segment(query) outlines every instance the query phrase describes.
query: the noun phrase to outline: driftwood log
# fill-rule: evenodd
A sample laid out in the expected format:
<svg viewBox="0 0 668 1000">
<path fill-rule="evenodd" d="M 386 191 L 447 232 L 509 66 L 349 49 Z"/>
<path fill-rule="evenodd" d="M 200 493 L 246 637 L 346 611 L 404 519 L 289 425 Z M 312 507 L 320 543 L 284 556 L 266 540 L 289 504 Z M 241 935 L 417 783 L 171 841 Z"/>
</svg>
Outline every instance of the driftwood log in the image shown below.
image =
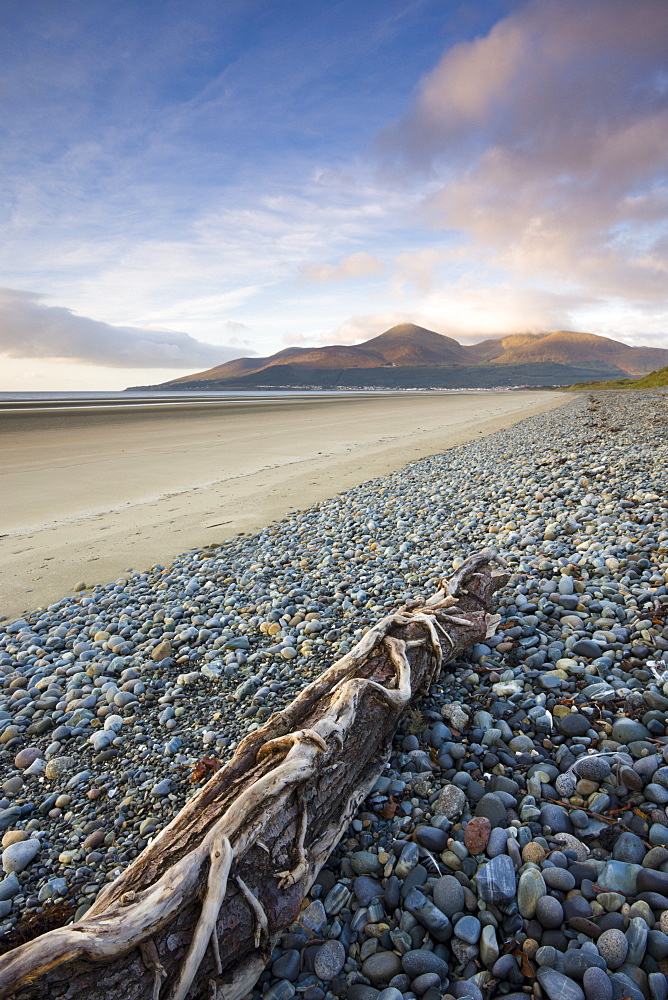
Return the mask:
<svg viewBox="0 0 668 1000">
<path fill-rule="evenodd" d="M 411 702 L 429 689 L 444 663 L 493 633 L 499 618 L 491 613 L 494 592 L 509 579 L 506 573 L 492 567 L 501 560 L 488 548 L 468 559 L 423 605 L 413 602 L 373 626 L 353 649 L 316 679 L 289 705 L 242 741 L 232 759 L 208 781 L 119 877 L 101 891 L 92 907 L 77 923 L 52 930 L 0 957 L 0 998 L 82 1000 L 182 1000 L 186 997 L 239 1000 L 255 985 L 281 932 L 298 917 L 304 896 L 386 764 L 399 718 Z"/>
</svg>

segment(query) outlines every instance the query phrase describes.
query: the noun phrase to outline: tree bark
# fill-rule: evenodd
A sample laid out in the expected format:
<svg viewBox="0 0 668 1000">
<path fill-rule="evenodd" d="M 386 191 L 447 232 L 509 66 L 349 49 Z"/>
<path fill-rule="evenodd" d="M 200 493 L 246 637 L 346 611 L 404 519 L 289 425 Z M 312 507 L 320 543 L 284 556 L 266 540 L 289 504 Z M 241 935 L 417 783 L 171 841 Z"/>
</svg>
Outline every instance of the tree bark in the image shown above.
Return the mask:
<svg viewBox="0 0 668 1000">
<path fill-rule="evenodd" d="M 289 705 L 242 741 L 232 759 L 208 781 L 123 873 L 101 892 L 81 921 L 51 931 L 0 957 L 0 996 L 26 1000 L 45 997 L 72 1000 L 182 1000 L 186 997 L 239 1000 L 254 986 L 281 932 L 297 919 L 305 894 L 388 761 L 394 732 L 404 710 L 433 684 L 443 664 L 493 633 L 499 617 L 491 614 L 493 593 L 508 581 L 507 573 L 493 569 L 497 553 L 488 548 L 473 556 L 425 603 L 413 602 L 373 626 L 352 650 L 315 680 Z"/>
</svg>

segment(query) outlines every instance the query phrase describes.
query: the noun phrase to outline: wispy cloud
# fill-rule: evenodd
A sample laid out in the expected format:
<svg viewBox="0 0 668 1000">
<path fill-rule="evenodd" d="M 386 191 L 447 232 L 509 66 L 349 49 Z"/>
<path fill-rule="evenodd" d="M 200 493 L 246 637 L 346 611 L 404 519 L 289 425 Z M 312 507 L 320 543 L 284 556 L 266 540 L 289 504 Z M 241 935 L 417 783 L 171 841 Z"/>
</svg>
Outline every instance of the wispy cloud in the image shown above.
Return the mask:
<svg viewBox="0 0 668 1000">
<path fill-rule="evenodd" d="M 343 258 L 335 265 L 325 264 L 320 265 L 312 263 L 304 265 L 301 271 L 302 279 L 308 283 L 324 283 L 345 281 L 351 279 L 381 274 L 384 269 L 383 262 L 377 257 L 367 252 L 357 252 Z"/>
<path fill-rule="evenodd" d="M 650 312 L 664 308 L 667 256 L 668 194 L 666 151 L 668 144 L 668 8 L 663 0 L 636 0 L 631 9 L 625 0 L 536 0 L 497 23 L 487 35 L 450 47 L 434 70 L 425 77 L 410 113 L 381 134 L 379 144 L 385 164 L 413 181 L 420 176 L 440 185 L 423 202 L 422 219 L 427 224 L 458 232 L 471 257 L 524 282 L 545 280 L 566 298 L 569 290 L 602 300 L 625 301 Z"/>
<path fill-rule="evenodd" d="M 118 326 L 77 315 L 68 309 L 44 304 L 40 295 L 25 291 L 3 288 L 0 292 L 0 351 L 12 358 L 50 358 L 120 368 L 179 368 L 212 366 L 239 356 L 239 350 L 225 346 L 216 346 L 198 341 L 185 333 Z"/>
</svg>

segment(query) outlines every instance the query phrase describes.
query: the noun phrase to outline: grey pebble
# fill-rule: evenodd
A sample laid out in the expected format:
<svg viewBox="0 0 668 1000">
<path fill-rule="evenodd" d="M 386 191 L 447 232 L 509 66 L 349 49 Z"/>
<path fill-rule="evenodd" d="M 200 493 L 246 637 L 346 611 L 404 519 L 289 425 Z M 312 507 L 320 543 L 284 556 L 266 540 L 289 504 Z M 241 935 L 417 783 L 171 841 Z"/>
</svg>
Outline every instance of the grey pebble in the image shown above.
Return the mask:
<svg viewBox="0 0 668 1000">
<path fill-rule="evenodd" d="M 583 984 L 586 1000 L 612 1000 L 613 994 L 611 981 L 605 971 L 593 966 L 585 971 L 583 977 Z"/>
<path fill-rule="evenodd" d="M 34 860 L 40 850 L 40 842 L 36 839 L 29 839 L 14 843 L 5 848 L 2 853 L 2 864 L 3 870 L 7 873 L 20 873 Z"/>
<path fill-rule="evenodd" d="M 346 952 L 342 944 L 336 940 L 330 940 L 320 947 L 315 955 L 314 964 L 314 972 L 323 982 L 329 982 L 340 973 L 346 960 Z"/>
<path fill-rule="evenodd" d="M 464 890 L 461 884 L 454 876 L 446 875 L 436 881 L 433 887 L 433 900 L 437 907 L 445 914 L 450 917 L 457 913 L 462 911 L 464 907 L 465 897 Z"/>
<path fill-rule="evenodd" d="M 625 962 L 629 948 L 628 941 L 623 931 L 613 928 L 603 932 L 598 939 L 597 943 L 597 947 L 600 954 L 604 959 L 608 968 L 614 970 Z"/>
<path fill-rule="evenodd" d="M 581 987 L 571 979 L 553 969 L 544 966 L 538 969 L 537 976 L 540 986 L 551 1000 L 585 1000 L 585 995 Z"/>
</svg>

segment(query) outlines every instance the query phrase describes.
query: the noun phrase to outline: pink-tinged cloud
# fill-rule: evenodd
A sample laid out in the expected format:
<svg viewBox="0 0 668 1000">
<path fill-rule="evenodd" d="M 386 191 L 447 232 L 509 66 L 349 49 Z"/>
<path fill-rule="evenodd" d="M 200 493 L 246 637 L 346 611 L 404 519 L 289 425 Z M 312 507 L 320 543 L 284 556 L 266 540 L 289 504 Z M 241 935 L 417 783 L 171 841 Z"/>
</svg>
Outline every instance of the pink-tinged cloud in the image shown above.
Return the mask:
<svg viewBox="0 0 668 1000">
<path fill-rule="evenodd" d="M 123 368 L 182 368 L 210 366 L 240 357 L 240 350 L 227 346 L 219 346 L 199 341 L 187 334 L 172 331 L 116 326 L 76 314 L 67 308 L 44 305 L 41 295 L 21 290 L 0 288 L 0 353 L 12 358 L 46 358 L 75 361 L 81 363 Z"/>
<path fill-rule="evenodd" d="M 342 281 L 381 274 L 385 268 L 381 260 L 369 253 L 363 252 L 357 252 L 343 258 L 335 265 L 323 264 L 325 265 L 311 264 L 305 265 L 300 272 L 302 280 L 309 283 L 326 283 Z"/>
<path fill-rule="evenodd" d="M 423 217 L 429 224 L 459 231 L 473 258 L 528 280 L 547 280 L 564 291 L 570 288 L 603 300 L 617 299 L 653 311 L 665 305 L 668 214 L 668 3 L 663 0 L 535 0 L 496 24 L 487 36 L 452 47 L 422 83 L 411 112 L 378 139 L 386 163 L 410 176 L 430 174 L 433 190 L 423 205 Z"/>
</svg>

